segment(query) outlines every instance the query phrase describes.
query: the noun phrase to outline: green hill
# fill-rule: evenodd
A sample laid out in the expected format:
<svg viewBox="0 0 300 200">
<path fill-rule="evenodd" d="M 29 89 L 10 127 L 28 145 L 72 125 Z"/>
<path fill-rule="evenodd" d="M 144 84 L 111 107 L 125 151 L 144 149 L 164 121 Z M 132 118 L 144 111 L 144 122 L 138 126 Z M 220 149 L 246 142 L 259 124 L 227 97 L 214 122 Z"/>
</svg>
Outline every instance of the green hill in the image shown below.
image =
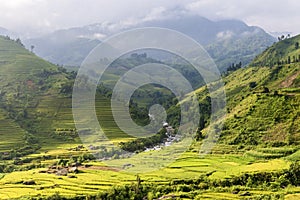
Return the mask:
<svg viewBox="0 0 300 200">
<path fill-rule="evenodd" d="M 20 41 L 14 41 L 7 37 L 0 37 L 0 96 L 1 116 L 0 137 L 3 142 L 2 147 L 3 150 L 11 150 L 10 146 L 12 134 L 16 135 L 15 139 L 24 145 L 24 141 L 27 137 L 26 134 L 33 135 L 36 145 L 40 145 L 43 143 L 51 144 L 60 143 L 61 138 L 55 138 L 54 128 L 74 128 L 73 122 L 70 117 L 66 114 L 66 111 L 71 114 L 70 103 L 70 98 L 63 95 L 60 91 L 63 85 L 70 80 L 74 78 L 63 69 L 43 60 L 32 53 L 25 49 Z M 69 126 L 66 120 L 70 120 Z"/>
<path fill-rule="evenodd" d="M 249 68 L 239 70 L 231 74 L 225 78 L 230 112 L 231 122 L 241 127 L 240 137 L 247 137 L 252 141 L 256 141 L 259 143 L 271 143 L 274 145 L 283 145 L 298 144 L 300 140 L 299 136 L 300 130 L 300 86 L 299 82 L 300 74 L 300 65 L 299 60 L 295 59 L 288 61 L 300 54 L 299 49 L 295 48 L 295 43 L 300 41 L 300 36 L 278 42 L 268 49 L 251 63 Z M 232 125 L 229 121 L 225 128 Z M 256 67 L 260 62 L 260 66 Z M 257 138 L 251 138 L 252 136 Z"/>
<path fill-rule="evenodd" d="M 298 151 L 300 142 L 300 63 L 296 56 L 300 54 L 300 50 L 294 45 L 300 40 L 300 36 L 286 39 L 275 44 L 254 59 L 249 67 L 236 70 L 223 78 L 225 84 L 227 100 L 227 116 L 220 136 L 219 143 L 213 153 L 229 153 L 233 149 L 245 152 L 254 157 L 267 158 L 272 158 L 285 157 L 291 154 L 299 155 Z M 203 103 L 202 99 L 206 98 L 205 88 L 200 88 L 198 94 L 200 97 L 200 103 Z M 288 57 L 292 59 L 288 63 Z"/>
<path fill-rule="evenodd" d="M 300 41 L 300 37 L 298 34 L 298 36 L 290 38 L 286 38 L 277 43 L 273 45 L 269 48 L 264 51 L 261 55 L 257 56 L 254 60 L 250 65 L 253 66 L 268 66 L 270 67 L 275 65 L 286 64 L 295 63 L 300 62 L 300 49 L 299 45 Z"/>
<path fill-rule="evenodd" d="M 58 67 L 39 58 L 24 48 L 19 41 L 13 41 L 8 38 L 0 37 L 0 198 L 6 199 L 19 198 L 24 195 L 39 198 L 60 198 L 67 197 L 81 199 L 91 198 L 108 199 L 129 199 L 135 197 L 139 199 L 177 198 L 182 199 L 242 199 L 298 199 L 300 192 L 300 165 L 292 162 L 300 160 L 300 91 L 299 87 L 300 65 L 299 60 L 291 58 L 299 53 L 295 42 L 299 41 L 300 36 L 276 43 L 255 59 L 249 67 L 236 70 L 223 77 L 226 89 L 227 103 L 227 114 L 224 126 L 220 128 L 221 134 L 217 144 L 213 149 L 211 154 L 200 158 L 198 152 L 203 140 L 200 136 L 181 157 L 163 169 L 143 174 L 136 175 L 153 156 L 162 154 L 173 155 L 167 148 L 160 151 L 142 151 L 133 158 L 120 158 L 117 151 L 99 147 L 99 153 L 112 158 L 105 163 L 93 160 L 85 148 L 79 147 L 80 143 L 73 121 L 70 95 L 75 74 L 66 72 L 63 68 Z M 110 94 L 101 95 L 101 89 L 96 101 L 96 109 L 105 129 L 115 141 L 124 140 L 124 134 L 117 128 L 110 111 L 109 101 L 104 96 Z M 209 99 L 205 86 L 197 90 L 203 118 L 199 126 L 204 136 L 209 123 Z M 71 165 L 77 161 L 81 164 L 78 173 L 69 173 L 64 177 L 48 171 L 49 166 L 56 169 Z M 168 110 L 170 123 L 176 127 L 177 109 L 173 106 Z M 136 96 L 142 96 L 142 101 L 146 106 L 149 102 L 146 94 L 150 87 L 145 87 Z M 119 162 L 129 167 L 132 174 L 117 167 Z M 160 166 L 162 161 L 155 160 L 153 167 Z"/>
</svg>

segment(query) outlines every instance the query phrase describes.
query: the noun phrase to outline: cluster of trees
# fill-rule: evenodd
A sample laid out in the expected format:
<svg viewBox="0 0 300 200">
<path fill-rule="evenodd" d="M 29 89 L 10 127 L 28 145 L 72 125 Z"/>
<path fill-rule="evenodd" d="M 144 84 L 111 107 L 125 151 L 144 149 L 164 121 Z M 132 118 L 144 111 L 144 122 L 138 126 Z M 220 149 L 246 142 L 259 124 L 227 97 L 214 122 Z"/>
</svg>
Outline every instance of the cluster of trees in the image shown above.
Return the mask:
<svg viewBox="0 0 300 200">
<path fill-rule="evenodd" d="M 33 153 L 40 149 L 40 145 L 39 145 L 38 141 L 35 136 L 31 134 L 27 132 L 26 132 L 23 139 L 25 144 L 23 147 L 16 148 L 9 151 L 4 152 L 0 152 L 0 160 L 11 160 L 25 156 Z"/>
<path fill-rule="evenodd" d="M 130 69 L 134 67 L 142 64 L 151 63 L 161 63 L 161 62 L 152 58 L 148 57 L 146 53 L 134 53 L 129 56 L 130 57 L 120 58 L 112 62 L 110 67 L 114 68 L 117 67 L 122 66 L 128 69 Z"/>
<path fill-rule="evenodd" d="M 100 83 L 97 87 L 97 94 L 102 94 L 100 95 L 107 98 L 111 98 L 112 94 L 112 89 L 109 88 L 102 83 Z"/>
<path fill-rule="evenodd" d="M 78 135 L 78 131 L 74 128 L 63 128 L 65 129 L 60 128 L 55 130 L 55 134 L 64 138 L 70 138 L 72 139 L 77 137 Z"/>
<path fill-rule="evenodd" d="M 285 59 L 278 60 L 278 61 L 274 63 L 274 65 L 278 65 L 287 64 L 296 63 L 300 62 L 300 54 L 297 56 L 289 56 Z"/>
<path fill-rule="evenodd" d="M 130 100 L 129 107 L 129 111 L 132 119 L 133 119 L 135 123 L 142 126 L 147 124 L 151 121 L 150 120 L 148 116 L 148 109 L 144 107 L 139 106 L 138 104 L 131 99 Z"/>
<path fill-rule="evenodd" d="M 136 59 L 140 59 L 147 58 L 147 54 L 145 53 L 140 54 L 136 53 L 134 53 L 130 55 L 130 57 Z"/>
<path fill-rule="evenodd" d="M 294 55 L 295 56 L 288 56 L 285 58 L 276 59 L 270 60 L 272 59 L 267 60 L 254 64 L 251 65 L 254 66 L 265 66 L 270 67 L 282 65 L 295 63 L 299 63 L 300 61 L 300 53 L 298 56 Z"/>
<path fill-rule="evenodd" d="M 26 145 L 20 148 L 9 150 L 11 151 L 4 152 L 0 152 L 0 160 L 10 160 L 22 157 L 33 153 L 39 149 L 40 149 L 40 146 L 36 145 L 32 145 L 28 144 L 30 145 Z"/>
<path fill-rule="evenodd" d="M 36 74 L 37 77 L 45 79 L 49 78 L 49 77 L 60 73 L 61 72 L 57 70 L 47 69 L 43 69 L 40 73 Z"/>
<path fill-rule="evenodd" d="M 287 36 L 284 35 L 278 36 L 278 41 L 282 41 L 283 40 L 288 39 L 292 36 L 289 34 L 285 35 Z"/>
<path fill-rule="evenodd" d="M 190 83 L 194 89 L 196 89 L 206 84 L 203 78 L 199 73 L 192 65 L 184 63 L 177 64 L 172 63 L 168 65 L 175 69 L 183 75 Z"/>
<path fill-rule="evenodd" d="M 32 163 L 24 165 L 20 165 L 4 163 L 2 165 L 0 162 L 0 173 L 10 173 L 16 171 L 27 171 L 32 169 L 41 168 L 45 167 L 45 165 L 40 163 L 41 162 L 34 162 L 36 163 Z"/>
<path fill-rule="evenodd" d="M 113 148 L 109 149 L 105 147 L 99 147 L 101 148 L 96 148 L 98 149 L 95 154 L 94 154 L 97 159 L 99 158 L 100 159 L 108 158 L 117 159 L 124 157 L 126 157 L 126 155 L 125 155 L 123 150 L 119 149 L 117 149 Z"/>
<path fill-rule="evenodd" d="M 13 41 L 22 47 L 25 48 L 25 46 L 22 42 L 20 38 L 16 38 L 15 40 L 9 37 L 10 36 L 5 36 L 4 39 L 8 40 Z M 30 46 L 30 50 L 33 54 L 33 51 L 35 47 L 36 46 L 32 45 Z"/>
<path fill-rule="evenodd" d="M 227 72 L 230 72 L 235 71 L 241 68 L 242 67 L 242 63 L 240 62 L 236 64 L 234 63 L 233 63 L 227 68 Z"/>
<path fill-rule="evenodd" d="M 20 38 L 16 38 L 15 40 L 9 37 L 10 36 L 5 36 L 4 39 L 11 41 L 13 41 L 22 47 L 25 47 Z"/>
<path fill-rule="evenodd" d="M 120 147 L 124 150 L 130 152 L 139 152 L 143 151 L 147 148 L 150 148 L 163 142 L 163 140 L 167 138 L 166 132 L 165 128 L 162 128 L 158 133 L 150 137 L 146 138 L 139 138 L 132 141 L 126 142 L 122 142 L 120 143 Z"/>
<path fill-rule="evenodd" d="M 85 153 L 79 156 L 72 156 L 68 159 L 58 159 L 56 163 L 55 164 L 56 166 L 67 167 L 65 166 L 70 166 L 75 163 L 78 165 L 81 165 L 83 162 L 88 161 L 95 160 L 95 158 L 92 154 L 88 153 Z"/>
</svg>

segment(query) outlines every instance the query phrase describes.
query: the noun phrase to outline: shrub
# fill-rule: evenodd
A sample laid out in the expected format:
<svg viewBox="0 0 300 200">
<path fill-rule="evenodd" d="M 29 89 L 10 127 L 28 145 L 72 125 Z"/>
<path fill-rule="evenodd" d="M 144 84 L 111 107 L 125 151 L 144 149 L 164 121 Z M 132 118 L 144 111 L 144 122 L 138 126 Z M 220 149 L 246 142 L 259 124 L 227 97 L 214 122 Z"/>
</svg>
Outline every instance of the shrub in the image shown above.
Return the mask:
<svg viewBox="0 0 300 200">
<path fill-rule="evenodd" d="M 255 82 L 250 82 L 249 85 L 250 88 L 255 88 L 257 85 L 257 83 Z"/>
</svg>

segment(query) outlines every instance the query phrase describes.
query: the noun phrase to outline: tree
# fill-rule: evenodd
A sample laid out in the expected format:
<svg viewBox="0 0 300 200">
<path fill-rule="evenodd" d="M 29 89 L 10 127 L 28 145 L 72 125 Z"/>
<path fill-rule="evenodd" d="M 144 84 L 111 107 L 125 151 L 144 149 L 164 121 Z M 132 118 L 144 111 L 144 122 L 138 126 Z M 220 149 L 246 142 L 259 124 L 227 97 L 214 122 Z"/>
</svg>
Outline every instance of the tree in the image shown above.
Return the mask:
<svg viewBox="0 0 300 200">
<path fill-rule="evenodd" d="M 203 115 L 201 115 L 199 119 L 199 123 L 198 127 L 199 131 L 200 131 L 205 128 L 205 120 Z"/>
<path fill-rule="evenodd" d="M 263 87 L 263 93 L 269 93 L 270 91 L 268 87 Z"/>
<path fill-rule="evenodd" d="M 71 94 L 73 90 L 73 82 L 72 81 L 68 81 L 68 82 L 62 84 L 60 91 L 60 93 L 67 94 Z"/>
<path fill-rule="evenodd" d="M 295 49 L 298 49 L 299 47 L 299 42 L 296 42 L 295 45 Z"/>
<path fill-rule="evenodd" d="M 6 35 L 5 38 L 7 40 L 11 40 L 11 38 L 10 37 Z"/>
<path fill-rule="evenodd" d="M 136 186 L 136 190 L 135 191 L 137 195 L 139 192 L 140 187 L 141 183 L 141 180 L 139 175 L 137 173 L 136 178 L 136 182 L 137 182 Z"/>
<path fill-rule="evenodd" d="M 196 132 L 195 139 L 197 141 L 199 141 L 204 138 L 202 133 L 199 128 L 198 128 Z"/>
<path fill-rule="evenodd" d="M 24 47 L 23 43 L 22 42 L 18 37 L 15 42 L 21 46 Z"/>
<path fill-rule="evenodd" d="M 227 72 L 231 71 L 235 71 L 241 68 L 242 66 L 242 62 L 240 62 L 237 64 L 233 63 L 227 68 Z"/>
<path fill-rule="evenodd" d="M 249 85 L 250 88 L 255 88 L 257 85 L 257 83 L 255 82 L 250 82 Z"/>
<path fill-rule="evenodd" d="M 36 47 L 33 45 L 31 45 L 31 51 L 33 54 L 33 49 Z"/>
<path fill-rule="evenodd" d="M 295 162 L 291 164 L 287 174 L 286 177 L 292 185 L 296 185 L 296 186 L 300 185 L 300 163 L 296 161 L 297 162 Z"/>
<path fill-rule="evenodd" d="M 240 61 L 237 66 L 237 68 L 241 68 L 242 66 L 242 62 Z"/>
</svg>

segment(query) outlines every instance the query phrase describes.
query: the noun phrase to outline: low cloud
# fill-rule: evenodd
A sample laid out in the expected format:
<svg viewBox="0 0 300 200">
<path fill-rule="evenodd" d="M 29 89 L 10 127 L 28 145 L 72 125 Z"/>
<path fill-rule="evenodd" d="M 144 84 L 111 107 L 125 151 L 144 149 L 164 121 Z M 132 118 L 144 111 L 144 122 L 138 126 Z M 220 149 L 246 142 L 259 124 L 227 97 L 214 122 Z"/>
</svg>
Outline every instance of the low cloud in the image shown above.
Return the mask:
<svg viewBox="0 0 300 200">
<path fill-rule="evenodd" d="M 217 39 L 224 40 L 232 38 L 234 35 L 235 34 L 231 31 L 224 31 L 217 33 Z"/>
<path fill-rule="evenodd" d="M 300 4 L 298 0 L 287 0 L 283 1 L 275 0 L 267 0 L 263 1 L 257 0 L 248 1 L 232 0 L 225 1 L 221 0 L 162 0 L 158 1 L 148 0 L 125 0 L 127 1 L 112 0 L 108 1 L 104 0 L 87 0 L 83 1 L 79 0 L 16 0 L 10 1 L 4 0 L 0 0 L 0 26 L 15 31 L 31 34 L 40 34 L 50 32 L 59 29 L 80 26 L 97 23 L 105 25 L 110 29 L 118 29 L 121 27 L 131 26 L 142 22 L 172 17 L 176 17 L 186 14 L 193 14 L 203 16 L 213 20 L 226 19 L 237 19 L 245 21 L 248 24 L 262 27 L 268 31 L 288 31 L 296 33 L 300 33 L 300 28 L 298 24 L 300 17 L 298 9 Z"/>
</svg>

